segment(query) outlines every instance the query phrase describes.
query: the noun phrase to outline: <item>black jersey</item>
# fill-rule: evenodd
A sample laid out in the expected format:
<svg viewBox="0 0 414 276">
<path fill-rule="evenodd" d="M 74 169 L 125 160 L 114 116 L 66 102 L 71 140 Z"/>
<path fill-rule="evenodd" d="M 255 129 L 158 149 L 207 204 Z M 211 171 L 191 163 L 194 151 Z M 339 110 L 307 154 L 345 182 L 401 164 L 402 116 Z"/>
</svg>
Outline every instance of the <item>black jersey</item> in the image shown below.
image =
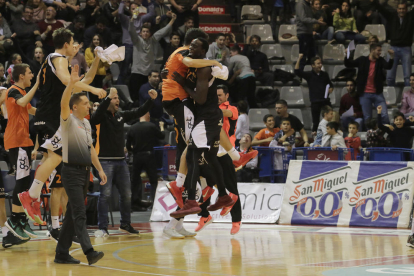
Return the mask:
<svg viewBox="0 0 414 276">
<path fill-rule="evenodd" d="M 41 73 L 39 81 L 39 88 L 41 91 L 41 96 L 39 104 L 37 105 L 37 109 L 35 117 L 35 124 L 38 125 L 51 124 L 56 126 L 53 127 L 59 127 L 60 123 L 61 103 L 62 96 L 64 91 L 66 87 L 60 80 L 57 76 L 56 69 L 51 61 L 55 58 L 60 57 L 66 58 L 65 56 L 55 53 L 51 53 L 46 59 L 41 68 Z M 69 71 L 70 73 L 70 66 Z"/>
</svg>

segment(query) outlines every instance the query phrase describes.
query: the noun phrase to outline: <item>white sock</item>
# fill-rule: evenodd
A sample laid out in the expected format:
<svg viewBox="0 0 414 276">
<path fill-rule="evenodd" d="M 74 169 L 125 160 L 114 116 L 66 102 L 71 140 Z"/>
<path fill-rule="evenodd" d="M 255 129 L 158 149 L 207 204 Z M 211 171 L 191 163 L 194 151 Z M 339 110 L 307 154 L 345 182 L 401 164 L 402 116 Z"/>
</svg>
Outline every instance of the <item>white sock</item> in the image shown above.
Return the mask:
<svg viewBox="0 0 414 276">
<path fill-rule="evenodd" d="M 181 230 L 183 228 L 183 224 L 184 220 L 182 217 L 181 221 L 180 219 L 176 225 L 175 229 L 177 230 Z"/>
<path fill-rule="evenodd" d="M 177 219 L 173 218 L 172 218 L 166 227 L 166 229 L 174 229 L 177 224 L 179 221 Z"/>
<path fill-rule="evenodd" d="M 60 225 L 59 224 L 59 216 L 51 216 L 52 224 L 52 228 L 54 229 L 58 229 Z"/>
<path fill-rule="evenodd" d="M 232 149 L 227 152 L 231 158 L 232 160 L 237 161 L 240 159 L 240 155 L 238 151 L 233 147 Z"/>
<path fill-rule="evenodd" d="M 177 175 L 176 181 L 177 185 L 177 187 L 181 187 L 183 186 L 185 181 L 186 175 L 178 172 Z"/>
<path fill-rule="evenodd" d="M 39 181 L 41 180 L 34 179 L 34 180 L 29 190 L 29 194 L 31 198 L 39 198 L 41 193 L 42 187 L 43 189 L 44 182 Z"/>
<path fill-rule="evenodd" d="M 5 237 L 6 237 L 9 230 L 6 226 L 2 226 L 4 227 L 1 227 L 2 231 L 2 236 Z"/>
</svg>

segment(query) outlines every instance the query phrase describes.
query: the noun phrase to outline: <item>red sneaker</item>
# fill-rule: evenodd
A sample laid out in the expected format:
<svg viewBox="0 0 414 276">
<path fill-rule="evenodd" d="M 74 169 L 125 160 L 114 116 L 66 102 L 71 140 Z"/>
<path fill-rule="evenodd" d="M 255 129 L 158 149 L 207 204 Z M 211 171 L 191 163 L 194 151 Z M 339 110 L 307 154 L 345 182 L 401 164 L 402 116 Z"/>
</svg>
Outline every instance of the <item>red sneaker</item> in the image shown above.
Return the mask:
<svg viewBox="0 0 414 276">
<path fill-rule="evenodd" d="M 205 186 L 207 187 L 203 189 L 202 194 L 203 198 L 203 202 L 206 202 L 211 196 L 214 192 L 214 189 L 212 187 L 208 186 Z"/>
<path fill-rule="evenodd" d="M 182 192 L 184 191 L 184 187 L 178 187 L 176 181 L 173 181 L 166 184 L 166 185 L 169 190 L 171 194 L 174 198 L 178 206 L 182 209 L 184 205 L 182 197 Z"/>
<path fill-rule="evenodd" d="M 252 150 L 254 151 L 246 152 L 240 152 L 240 159 L 236 161 L 233 161 L 234 166 L 237 168 L 241 166 L 245 166 L 247 163 L 258 155 L 258 151 L 256 150 Z"/>
<path fill-rule="evenodd" d="M 231 235 L 234 235 L 238 233 L 240 229 L 241 225 L 241 222 L 233 222 L 232 224 Z"/>
<path fill-rule="evenodd" d="M 171 213 L 170 216 L 174 218 L 180 218 L 186 216 L 186 215 L 197 214 L 201 212 L 201 209 L 198 204 L 196 200 L 187 200 L 185 204 L 182 209 L 176 211 Z"/>
<path fill-rule="evenodd" d="M 43 224 L 44 222 L 42 218 L 41 212 L 40 209 L 41 202 L 36 200 L 35 200 L 32 205 L 32 209 L 34 214 L 35 221 L 40 224 Z"/>
<path fill-rule="evenodd" d="M 211 215 L 210 214 L 207 218 L 203 217 L 201 217 L 197 227 L 196 226 L 195 232 L 197 232 L 201 231 L 205 227 L 214 221 Z"/>
<path fill-rule="evenodd" d="M 23 192 L 18 194 L 19 201 L 20 201 L 25 212 L 28 218 L 35 222 L 36 222 L 34 209 L 33 209 L 32 205 L 34 201 L 37 201 L 37 199 L 35 199 L 31 198 L 29 192 L 27 191 Z"/>
<path fill-rule="evenodd" d="M 223 196 L 219 197 L 218 198 L 215 204 L 208 206 L 207 209 L 209 211 L 215 211 L 224 207 L 227 207 L 232 205 L 235 203 L 232 198 L 228 195 Z"/>
<path fill-rule="evenodd" d="M 221 216 L 225 216 L 230 212 L 234 205 L 237 201 L 238 200 L 238 196 L 234 194 L 230 193 L 229 194 L 229 195 L 232 199 L 235 202 L 230 206 L 226 207 L 225 206 L 222 210 L 220 214 Z"/>
</svg>

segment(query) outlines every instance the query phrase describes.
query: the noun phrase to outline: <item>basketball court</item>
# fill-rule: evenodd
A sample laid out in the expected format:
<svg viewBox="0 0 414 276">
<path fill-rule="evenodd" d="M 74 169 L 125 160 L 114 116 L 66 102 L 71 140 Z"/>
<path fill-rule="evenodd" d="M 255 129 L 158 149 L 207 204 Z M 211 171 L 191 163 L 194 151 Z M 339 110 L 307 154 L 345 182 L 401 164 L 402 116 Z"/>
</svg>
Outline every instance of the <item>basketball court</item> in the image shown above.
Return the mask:
<svg viewBox="0 0 414 276">
<path fill-rule="evenodd" d="M 286 226 L 271 224 L 243 224 L 240 232 L 235 236 L 230 235 L 231 223 L 214 223 L 208 226 L 194 238 L 175 240 L 165 238 L 162 234 L 162 230 L 166 223 L 160 222 L 134 224 L 141 232 L 140 237 L 121 234 L 118 230 L 110 230 L 110 238 L 93 238 L 93 230 L 89 230 L 92 242 L 96 250 L 104 251 L 105 257 L 94 266 L 88 266 L 80 246 L 72 246 L 71 251 L 72 256 L 82 261 L 81 265 L 60 265 L 53 262 L 56 243 L 45 238 L 46 231 L 38 231 L 39 238 L 22 245 L 0 250 L 0 276 L 22 275 L 26 276 L 34 274 L 51 275 L 85 275 L 89 276 L 120 275 L 294 275 L 337 275 L 414 275 L 414 249 L 407 248 L 405 244 L 410 231 L 397 229 L 321 227 L 309 226 Z M 184 223 L 186 230 L 194 230 L 196 223 Z"/>
</svg>

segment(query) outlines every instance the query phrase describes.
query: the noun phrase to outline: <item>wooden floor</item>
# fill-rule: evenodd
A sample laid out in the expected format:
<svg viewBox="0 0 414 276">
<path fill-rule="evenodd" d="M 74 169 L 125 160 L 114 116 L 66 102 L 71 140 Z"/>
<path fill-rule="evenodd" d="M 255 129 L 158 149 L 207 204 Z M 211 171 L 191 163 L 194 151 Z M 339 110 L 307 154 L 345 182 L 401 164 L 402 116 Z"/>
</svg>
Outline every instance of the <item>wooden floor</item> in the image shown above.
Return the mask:
<svg viewBox="0 0 414 276">
<path fill-rule="evenodd" d="M 53 262 L 56 243 L 45 239 L 45 231 L 39 232 L 39 239 L 7 249 L 0 248 L 0 276 L 19 275 L 29 276 L 40 275 L 74 275 L 100 276 L 109 275 L 208 275 L 328 275 L 345 276 L 358 275 L 414 275 L 414 250 L 405 246 L 409 230 L 348 228 L 264 225 L 254 225 L 244 224 L 239 234 L 235 236 L 230 235 L 230 224 L 212 224 L 195 237 L 182 240 L 173 240 L 162 237 L 162 230 L 166 223 L 144 223 L 135 225 L 142 231 L 140 237 L 121 235 L 119 231 L 113 230 L 109 238 L 91 238 L 96 250 L 104 251 L 105 257 L 94 266 L 86 266 L 86 259 L 79 246 L 74 246 L 71 250 L 72 256 L 81 260 L 82 265 L 60 265 Z M 188 230 L 193 230 L 197 224 L 184 224 Z"/>
</svg>

